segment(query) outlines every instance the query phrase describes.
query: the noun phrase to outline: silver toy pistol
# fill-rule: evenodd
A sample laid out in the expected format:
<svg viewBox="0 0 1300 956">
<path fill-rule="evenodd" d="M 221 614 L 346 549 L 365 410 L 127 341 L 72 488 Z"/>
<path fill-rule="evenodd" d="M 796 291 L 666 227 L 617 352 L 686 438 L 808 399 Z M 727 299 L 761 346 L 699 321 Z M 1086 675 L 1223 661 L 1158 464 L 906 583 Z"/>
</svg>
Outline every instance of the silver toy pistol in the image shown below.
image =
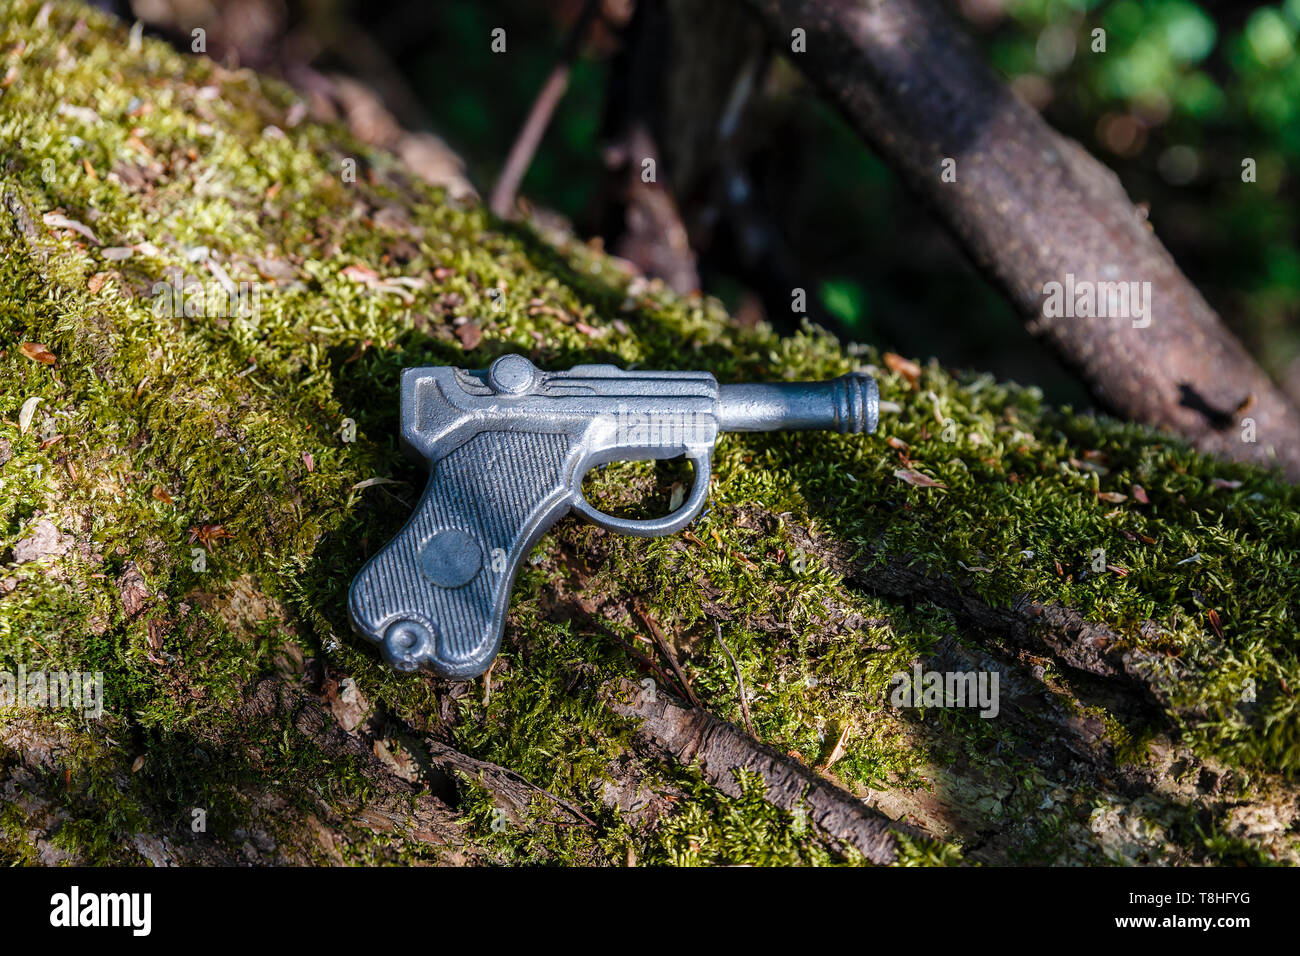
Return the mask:
<svg viewBox="0 0 1300 956">
<path fill-rule="evenodd" d="M 660 537 L 682 529 L 703 511 L 708 495 L 712 453 L 718 432 L 811 429 L 872 433 L 878 421 L 879 392 L 872 377 L 857 372 L 824 382 L 720 385 L 710 373 L 685 371 L 624 371 L 612 365 L 582 365 L 565 372 L 541 372 L 523 355 L 499 357 L 486 372 L 440 367 L 406 369 L 401 382 L 401 440 L 406 451 L 427 461 L 431 476 L 420 502 L 402 530 L 359 571 L 350 588 L 349 613 L 354 630 L 379 646 L 386 661 L 403 672 L 427 668 L 448 679 L 468 679 L 484 673 L 498 652 L 512 585 L 518 569 L 540 537 L 571 510 L 611 532 Z M 695 475 L 691 492 L 673 513 L 641 521 L 610 516 L 591 505 L 582 494 L 582 478 L 591 467 L 620 460 L 668 459 L 680 456 L 691 460 Z"/>
</svg>

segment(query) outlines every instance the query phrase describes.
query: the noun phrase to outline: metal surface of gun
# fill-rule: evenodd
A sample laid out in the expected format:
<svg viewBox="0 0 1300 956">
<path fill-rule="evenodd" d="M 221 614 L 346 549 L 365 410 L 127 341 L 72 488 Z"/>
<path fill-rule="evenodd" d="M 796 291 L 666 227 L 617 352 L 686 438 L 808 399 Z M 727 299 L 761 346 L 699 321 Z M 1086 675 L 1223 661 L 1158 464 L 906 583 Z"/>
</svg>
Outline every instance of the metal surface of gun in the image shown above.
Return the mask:
<svg viewBox="0 0 1300 956">
<path fill-rule="evenodd" d="M 681 530 L 703 511 L 708 495 L 713 447 L 719 432 L 801 429 L 873 432 L 878 418 L 878 390 L 873 378 L 857 372 L 824 382 L 720 385 L 710 373 L 683 371 L 623 371 L 612 365 L 582 365 L 565 372 L 541 372 L 526 357 L 512 354 L 497 359 L 486 372 L 438 367 L 405 369 L 401 384 L 401 438 L 405 450 L 429 463 L 429 484 L 407 525 L 357 573 L 349 593 L 349 614 L 354 630 L 379 646 L 386 661 L 403 672 L 427 668 L 446 678 L 467 679 L 483 674 L 497 654 L 514 577 L 538 539 L 571 510 L 610 531 L 657 537 Z M 695 471 L 693 488 L 679 507 L 664 517 L 642 520 L 614 517 L 595 508 L 582 494 L 582 479 L 590 468 L 613 461 L 679 458 L 689 458 Z"/>
</svg>

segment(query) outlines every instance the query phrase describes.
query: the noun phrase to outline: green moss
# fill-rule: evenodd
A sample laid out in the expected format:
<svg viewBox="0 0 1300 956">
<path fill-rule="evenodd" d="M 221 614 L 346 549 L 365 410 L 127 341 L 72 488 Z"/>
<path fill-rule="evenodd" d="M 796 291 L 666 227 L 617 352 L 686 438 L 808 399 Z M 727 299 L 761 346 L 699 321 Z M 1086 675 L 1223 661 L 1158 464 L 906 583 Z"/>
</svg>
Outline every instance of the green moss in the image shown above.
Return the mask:
<svg viewBox="0 0 1300 956">
<path fill-rule="evenodd" d="M 752 774 L 736 772 L 741 791 L 737 797 L 727 797 L 696 780 L 691 788 L 695 798 L 659 829 L 657 842 L 645 862 L 683 866 L 720 865 L 828 865 L 837 859 L 816 839 L 805 812 L 786 813 L 765 801 L 763 780 Z M 860 863 L 860 858 L 850 853 L 847 862 Z"/>
<path fill-rule="evenodd" d="M 964 862 L 960 853 L 952 846 L 936 841 L 920 839 L 905 836 L 900 839 L 899 865 L 912 867 L 929 866 L 950 866 L 959 865 Z"/>
<path fill-rule="evenodd" d="M 1050 782 L 1016 756 L 1028 732 L 952 711 L 902 715 L 885 704 L 890 678 L 947 638 L 970 640 L 946 610 L 867 597 L 795 547 L 794 525 L 876 556 L 968 579 L 971 593 L 996 604 L 1025 593 L 1075 606 L 1136 644 L 1171 654 L 1166 709 L 1151 725 L 1172 725 L 1203 754 L 1254 772 L 1300 770 L 1296 707 L 1297 490 L 1258 470 L 1209 460 L 1143 429 L 1044 406 L 1036 391 L 926 366 L 918 386 L 876 367 L 888 412 L 880 432 L 906 443 L 906 461 L 880 438 L 825 435 L 724 436 L 716 450 L 712 510 L 686 537 L 630 540 L 567 521 L 546 539 L 516 585 L 505 650 L 490 683 L 469 686 L 443 728 L 444 685 L 396 676 L 347 630 L 343 596 L 360 563 L 398 528 L 424 477 L 398 454 L 395 431 L 399 369 L 431 363 L 481 367 L 501 352 L 521 349 L 549 368 L 591 361 L 713 371 L 721 381 L 816 378 L 878 363 L 874 351 L 851 356 L 815 328 L 789 337 L 734 326 L 714 300 L 675 298 L 656 283 L 634 282 L 600 252 L 576 243 L 561 249 L 411 181 L 391 158 L 365 151 L 337 128 L 287 122 L 293 94 L 246 71 L 229 72 L 150 42 L 131 53 L 122 31 L 90 12 L 56 6 L 48 31 L 30 27 L 39 5 L 23 0 L 2 29 L 0 55 L 17 76 L 0 96 L 0 191 L 36 223 L 33 238 L 6 212 L 0 248 L 0 431 L 11 455 L 0 470 L 0 557 L 7 560 L 40 511 L 71 539 L 68 553 L 0 571 L 0 664 L 104 670 L 111 714 L 102 724 L 77 728 L 85 786 L 57 796 L 70 817 L 59 838 L 90 860 L 133 861 L 124 838 L 145 827 L 186 827 L 191 805 L 215 806 L 216 834 L 234 833 L 251 811 L 247 788 L 271 787 L 301 812 L 365 798 L 364 775 L 327 757 L 278 718 L 248 726 L 233 707 L 289 644 L 351 676 L 383 713 L 420 733 L 443 731 L 465 752 L 509 767 L 594 817 L 596 828 L 562 823 L 540 798 L 517 825 L 495 830 L 492 796 L 465 781 L 460 810 L 489 858 L 505 862 L 625 862 L 828 862 L 837 857 L 747 783 L 737 799 L 629 750 L 632 729 L 600 701 L 602 685 L 641 674 L 617 642 L 552 607 L 555 588 L 574 586 L 565 553 L 589 565 L 582 591 L 608 615 L 607 629 L 636 640 L 627 605 L 636 596 L 677 643 L 688 678 L 710 711 L 740 722 L 738 666 L 758 737 L 813 764 L 849 729 L 833 772 L 850 789 L 931 788 L 933 769 L 962 761 L 1018 796 L 987 813 L 1042 819 L 1023 839 L 1026 860 L 1054 860 L 1087 809 L 1035 816 Z M 159 285 L 178 272 L 217 288 L 198 246 L 234 281 L 256 284 L 254 315 L 172 315 L 157 307 Z M 648 833 L 597 800 L 614 760 L 635 761 L 648 786 L 681 792 L 675 811 Z M 620 508 L 661 506 L 681 472 L 644 466 L 592 477 L 592 494 Z M 348 850 L 357 861 L 422 858 L 421 848 L 358 836 Z M 128 618 L 118 589 L 128 560 L 146 576 L 148 607 Z M 104 783 L 123 770 L 125 740 L 147 757 L 125 792 Z M 952 862 L 954 846 L 908 846 L 905 862 Z M 912 488 L 894 475 L 905 464 L 944 482 L 944 489 Z M 103 245 L 41 221 L 50 212 L 85 223 Z M 46 343 L 58 364 L 38 366 L 14 347 L 25 340 Z M 452 330 L 462 317 L 481 327 L 482 343 L 467 352 Z M 1134 761 L 1150 728 L 1132 726 L 1120 745 Z M 42 399 L 28 432 L 14 424 L 29 397 Z M 343 159 L 358 160 L 357 182 L 341 178 Z M 1095 552 L 1125 573 L 1092 570 Z"/>
</svg>

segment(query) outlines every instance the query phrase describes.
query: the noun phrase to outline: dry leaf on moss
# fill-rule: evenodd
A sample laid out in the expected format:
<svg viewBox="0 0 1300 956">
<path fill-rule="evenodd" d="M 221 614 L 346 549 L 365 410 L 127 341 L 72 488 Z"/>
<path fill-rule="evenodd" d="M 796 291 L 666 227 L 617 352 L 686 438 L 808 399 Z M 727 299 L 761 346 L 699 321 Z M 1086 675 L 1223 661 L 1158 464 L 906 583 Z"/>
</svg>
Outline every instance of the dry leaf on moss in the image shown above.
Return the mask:
<svg viewBox="0 0 1300 956">
<path fill-rule="evenodd" d="M 44 344 L 31 342 L 25 342 L 20 345 L 19 350 L 25 357 L 42 364 L 54 365 L 57 359 L 54 353 Z"/>
<path fill-rule="evenodd" d="M 898 469 L 893 472 L 894 476 L 912 485 L 920 487 L 930 487 L 942 489 L 946 488 L 946 484 L 920 472 L 913 469 Z"/>
</svg>

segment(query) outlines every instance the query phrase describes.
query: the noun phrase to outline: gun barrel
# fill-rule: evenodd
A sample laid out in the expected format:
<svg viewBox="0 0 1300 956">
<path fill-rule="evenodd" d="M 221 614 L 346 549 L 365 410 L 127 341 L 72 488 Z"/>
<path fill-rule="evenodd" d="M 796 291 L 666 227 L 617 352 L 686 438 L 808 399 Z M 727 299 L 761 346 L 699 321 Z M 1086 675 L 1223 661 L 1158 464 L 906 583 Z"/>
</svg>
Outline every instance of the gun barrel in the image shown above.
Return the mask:
<svg viewBox="0 0 1300 956">
<path fill-rule="evenodd" d="M 834 430 L 844 433 L 875 432 L 879 412 L 879 394 L 874 378 L 864 373 L 851 373 L 835 379 L 821 382 L 769 383 L 722 385 L 719 390 L 717 418 L 719 429 L 725 431 Z"/>
</svg>

